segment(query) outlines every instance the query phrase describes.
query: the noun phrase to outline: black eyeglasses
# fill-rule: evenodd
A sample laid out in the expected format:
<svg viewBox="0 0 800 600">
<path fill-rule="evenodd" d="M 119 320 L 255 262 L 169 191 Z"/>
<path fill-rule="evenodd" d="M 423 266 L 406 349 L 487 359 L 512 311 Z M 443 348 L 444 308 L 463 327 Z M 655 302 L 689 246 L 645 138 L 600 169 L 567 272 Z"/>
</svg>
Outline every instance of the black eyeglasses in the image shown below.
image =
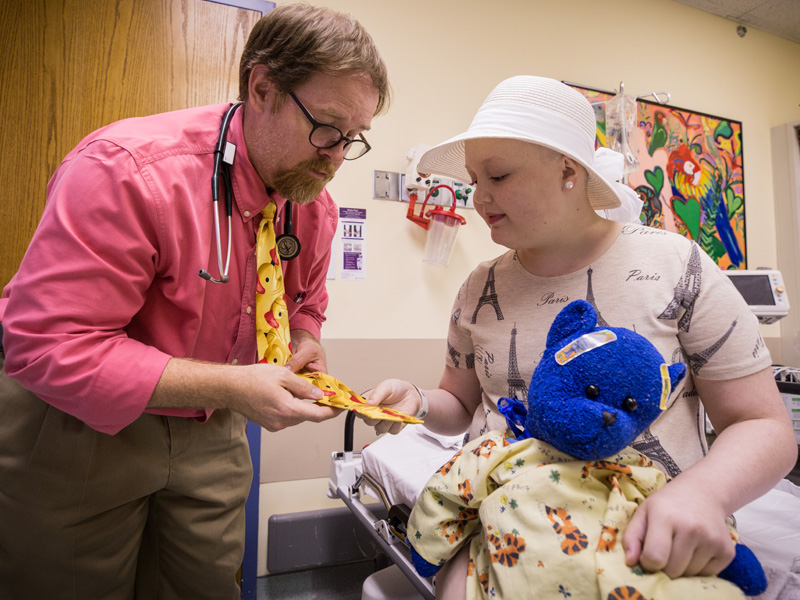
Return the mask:
<svg viewBox="0 0 800 600">
<path fill-rule="evenodd" d="M 335 126 L 318 122 L 314 118 L 293 93 L 289 91 L 289 95 L 295 102 L 312 125 L 312 129 L 309 135 L 309 141 L 312 146 L 321 149 L 326 149 L 334 147 L 344 140 L 343 153 L 345 160 L 354 160 L 360 158 L 372 148 L 360 132 L 357 137 L 353 139 L 347 137 Z"/>
</svg>

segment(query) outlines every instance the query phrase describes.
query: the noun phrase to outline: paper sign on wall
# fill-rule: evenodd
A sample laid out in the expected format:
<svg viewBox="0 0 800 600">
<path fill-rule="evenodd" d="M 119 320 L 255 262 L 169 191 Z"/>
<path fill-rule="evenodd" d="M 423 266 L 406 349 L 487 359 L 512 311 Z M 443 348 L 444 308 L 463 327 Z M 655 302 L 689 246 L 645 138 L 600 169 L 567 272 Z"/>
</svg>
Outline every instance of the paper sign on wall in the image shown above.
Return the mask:
<svg viewBox="0 0 800 600">
<path fill-rule="evenodd" d="M 339 266 L 340 278 L 346 280 L 366 280 L 366 209 L 350 208 L 339 207 Z"/>
</svg>

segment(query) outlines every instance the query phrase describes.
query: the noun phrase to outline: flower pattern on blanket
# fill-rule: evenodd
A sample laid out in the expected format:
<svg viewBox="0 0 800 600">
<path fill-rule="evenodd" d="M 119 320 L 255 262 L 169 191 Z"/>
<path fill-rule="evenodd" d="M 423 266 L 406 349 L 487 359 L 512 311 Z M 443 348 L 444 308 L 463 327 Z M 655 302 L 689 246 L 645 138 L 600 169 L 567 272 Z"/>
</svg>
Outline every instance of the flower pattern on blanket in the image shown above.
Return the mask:
<svg viewBox="0 0 800 600">
<path fill-rule="evenodd" d="M 469 543 L 470 557 L 466 598 L 523 598 L 535 593 L 537 599 L 666 600 L 744 598 L 738 587 L 717 577 L 689 577 L 671 580 L 664 573 L 646 573 L 637 566 L 626 567 L 621 537 L 636 506 L 666 483 L 668 477 L 632 447 L 604 460 L 585 461 L 565 454 L 539 439 L 527 439 L 508 444 L 503 432 L 491 432 L 467 444 L 431 478 L 415 506 L 409 525 L 414 549 L 430 564 L 442 564 L 456 554 L 461 547 Z"/>
</svg>

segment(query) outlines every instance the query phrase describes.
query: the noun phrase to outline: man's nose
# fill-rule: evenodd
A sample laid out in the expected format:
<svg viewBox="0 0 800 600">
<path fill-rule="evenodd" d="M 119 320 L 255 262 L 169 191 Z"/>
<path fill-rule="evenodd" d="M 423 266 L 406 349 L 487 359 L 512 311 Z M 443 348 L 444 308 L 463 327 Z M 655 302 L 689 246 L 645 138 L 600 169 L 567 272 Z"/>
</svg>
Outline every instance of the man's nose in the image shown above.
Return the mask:
<svg viewBox="0 0 800 600">
<path fill-rule="evenodd" d="M 329 148 L 322 149 L 318 149 L 318 154 L 326 159 L 333 164 L 336 169 L 340 167 L 344 160 L 345 154 L 345 140 L 343 139 L 337 144 Z"/>
</svg>

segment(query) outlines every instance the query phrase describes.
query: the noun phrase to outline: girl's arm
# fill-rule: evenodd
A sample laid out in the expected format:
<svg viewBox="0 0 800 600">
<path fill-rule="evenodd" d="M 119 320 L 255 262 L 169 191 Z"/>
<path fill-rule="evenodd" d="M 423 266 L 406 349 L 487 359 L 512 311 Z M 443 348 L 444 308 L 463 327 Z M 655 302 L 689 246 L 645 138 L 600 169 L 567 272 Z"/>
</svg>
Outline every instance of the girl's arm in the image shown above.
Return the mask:
<svg viewBox="0 0 800 600">
<path fill-rule="evenodd" d="M 648 571 L 662 570 L 671 577 L 717 574 L 729 564 L 735 554 L 725 522 L 726 517 L 768 491 L 794 467 L 797 456 L 797 445 L 788 413 L 778 391 L 770 367 L 758 372 L 738 379 L 716 381 L 694 378 L 695 385 L 717 434 L 707 456 L 685 471 L 648 499 L 637 509 L 624 535 L 627 563 L 631 566 L 638 562 Z"/>
</svg>

